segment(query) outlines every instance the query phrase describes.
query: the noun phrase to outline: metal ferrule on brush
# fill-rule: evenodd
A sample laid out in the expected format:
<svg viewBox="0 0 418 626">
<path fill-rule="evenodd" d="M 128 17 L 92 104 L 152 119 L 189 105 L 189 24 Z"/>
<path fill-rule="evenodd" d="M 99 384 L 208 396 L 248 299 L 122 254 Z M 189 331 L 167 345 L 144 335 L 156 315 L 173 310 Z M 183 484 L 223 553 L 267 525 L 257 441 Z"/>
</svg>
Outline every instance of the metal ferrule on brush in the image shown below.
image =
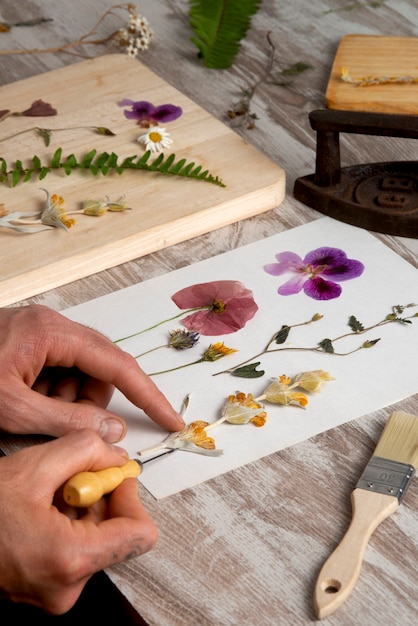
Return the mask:
<svg viewBox="0 0 418 626">
<path fill-rule="evenodd" d="M 414 466 L 400 462 L 394 461 L 376 456 L 372 456 L 357 484 L 357 487 L 365 490 L 397 497 L 400 504 L 415 472 Z"/>
</svg>

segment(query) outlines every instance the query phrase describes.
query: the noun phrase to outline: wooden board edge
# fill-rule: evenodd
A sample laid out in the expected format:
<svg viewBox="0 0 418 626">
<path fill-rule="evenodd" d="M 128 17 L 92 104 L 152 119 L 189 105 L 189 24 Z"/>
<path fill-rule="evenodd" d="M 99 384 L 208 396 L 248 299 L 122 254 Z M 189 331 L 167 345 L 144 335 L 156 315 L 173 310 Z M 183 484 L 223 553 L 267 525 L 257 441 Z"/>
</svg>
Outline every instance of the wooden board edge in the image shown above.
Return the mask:
<svg viewBox="0 0 418 626">
<path fill-rule="evenodd" d="M 132 235 L 120 241 L 111 243 L 98 250 L 94 249 L 84 253 L 82 258 L 72 257 L 71 276 L 69 278 L 68 260 L 64 259 L 33 271 L 27 272 L 18 279 L 14 278 L 0 282 L 0 307 L 6 307 L 56 288 L 144 256 L 190 239 L 189 229 L 189 216 L 185 216 L 171 223 L 152 228 L 140 235 Z M 230 200 L 227 209 L 224 203 L 199 212 L 199 227 L 194 226 L 192 238 L 208 233 L 242 220 L 261 214 L 279 206 L 285 197 L 285 173 L 278 165 L 278 180 L 269 186 L 238 198 L 231 204 L 242 212 L 232 211 Z"/>
</svg>

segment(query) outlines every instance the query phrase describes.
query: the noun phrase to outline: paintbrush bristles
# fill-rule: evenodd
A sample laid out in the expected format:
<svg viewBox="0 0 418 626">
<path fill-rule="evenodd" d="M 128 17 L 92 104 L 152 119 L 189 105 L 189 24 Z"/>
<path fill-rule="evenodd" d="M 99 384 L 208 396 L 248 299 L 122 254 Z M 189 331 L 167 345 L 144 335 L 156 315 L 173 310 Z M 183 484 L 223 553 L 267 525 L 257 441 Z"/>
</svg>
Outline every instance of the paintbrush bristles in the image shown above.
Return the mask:
<svg viewBox="0 0 418 626">
<path fill-rule="evenodd" d="M 412 465 L 416 470 L 418 467 L 418 417 L 401 411 L 397 411 L 392 414 L 385 427 L 373 455 L 376 456 L 405 464 Z"/>
</svg>

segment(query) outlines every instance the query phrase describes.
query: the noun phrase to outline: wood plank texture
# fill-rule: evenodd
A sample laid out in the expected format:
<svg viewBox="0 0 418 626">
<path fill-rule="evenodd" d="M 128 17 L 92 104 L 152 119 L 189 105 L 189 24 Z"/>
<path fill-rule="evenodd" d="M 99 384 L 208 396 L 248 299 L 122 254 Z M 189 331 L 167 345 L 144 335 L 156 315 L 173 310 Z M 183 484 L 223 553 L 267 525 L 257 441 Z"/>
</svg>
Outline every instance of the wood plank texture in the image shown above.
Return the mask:
<svg viewBox="0 0 418 626">
<path fill-rule="evenodd" d="M 126 119 L 117 103 L 123 98 L 147 100 L 155 104 L 171 103 L 183 108 L 183 115 L 168 126 L 174 142 L 173 150 L 165 152 L 167 157 L 173 151 L 178 159 L 184 158 L 221 179 L 227 187 L 220 187 L 208 182 L 142 171 L 93 176 L 87 172 L 77 172 L 67 176 L 62 172 L 53 172 L 40 182 L 34 175 L 30 181 L 2 191 L 2 200 L 9 211 L 38 211 L 45 199 L 43 187 L 64 197 L 67 211 L 80 209 L 84 200 L 108 197 L 114 201 L 124 196 L 132 210 L 121 213 L 109 213 L 99 218 L 77 215 L 75 225 L 67 232 L 57 228 L 34 235 L 23 234 L 0 227 L 1 246 L 4 257 L 0 285 L 0 305 L 6 305 L 213 230 L 278 206 L 283 199 L 285 191 L 285 172 L 242 138 L 137 61 L 117 53 L 82 62 L 13 84 L 2 89 L 2 107 L 15 110 L 16 102 L 30 104 L 40 96 L 58 110 L 58 116 L 45 118 L 9 117 L 1 125 L 2 136 L 8 136 L 41 124 L 52 130 L 51 146 L 46 148 L 36 132 L 24 133 L 12 140 L 0 141 L 0 154 L 11 167 L 18 158 L 25 164 L 36 154 L 47 165 L 58 146 L 63 148 L 63 158 L 74 153 L 79 161 L 95 147 L 97 153 L 114 152 L 122 158 L 145 153 L 136 140 L 143 131 L 133 121 Z M 88 130 L 93 126 L 103 126 L 115 132 L 116 136 L 101 136 Z M 150 163 L 159 155 L 150 157 Z"/>
<path fill-rule="evenodd" d="M 342 38 L 336 54 L 326 92 L 326 104 L 328 108 L 343 110 L 366 111 L 381 113 L 405 114 L 418 115 L 418 83 L 390 84 L 384 84 L 365 87 L 358 86 L 345 82 L 341 78 L 341 73 L 343 66 L 347 69 L 350 76 L 355 80 L 366 77 L 396 77 L 409 76 L 418 79 L 418 38 L 404 37 L 393 37 L 381 35 L 365 35 L 349 34 Z"/>
<path fill-rule="evenodd" d="M 140 498 L 159 527 L 159 543 L 151 553 L 109 569 L 109 575 L 151 626 L 304 626 L 317 624 L 313 602 L 314 586 L 323 563 L 341 539 L 351 518 L 350 496 L 379 439 L 386 420 L 395 409 L 418 414 L 418 394 L 383 409 L 167 499 L 157 501 L 140 486 Z M 265 74 L 271 49 L 265 36 L 268 32 L 275 47 L 274 74 L 279 80 L 264 80 L 256 90 L 251 107 L 257 118 L 254 130 L 235 120 L 234 131 L 286 171 L 286 195 L 281 205 L 267 211 L 19 302 L 35 302 L 60 310 L 322 217 L 319 213 L 295 200 L 292 193 L 295 179 L 315 171 L 315 137 L 308 120 L 309 111 L 325 107 L 325 93 L 337 49 L 344 35 L 360 34 L 418 38 L 418 9 L 416 0 L 389 1 L 381 3 L 322 0 L 263 1 L 232 69 L 215 71 L 203 67 L 190 40 L 187 0 L 140 0 L 138 10 L 147 17 L 156 34 L 148 51 L 140 55 L 141 62 L 219 121 L 231 125 L 226 111 Z M 321 622 L 327 626 L 415 626 L 418 618 L 418 481 L 415 477 L 401 507 L 376 530 L 365 555 L 361 576 L 349 600 L 335 613 Z M 109 0 L 74 0 L 67 2 L 1 0 L 1 19 L 11 22 L 43 16 L 54 20 L 37 28 L 14 28 L 9 35 L 0 35 L 0 49 L 45 47 L 70 42 L 84 34 L 113 2 Z M 416 140 L 345 135 L 342 142 L 343 165 L 416 158 Z M 1 57 L 0 84 L 11 83 L 80 61 L 66 53 Z M 377 234 L 383 242 L 418 268 L 418 240 Z M 308 63 L 312 68 L 299 76 L 285 77 L 277 74 L 298 61 Z M 99 36 L 120 27 L 120 20 L 112 16 L 110 25 L 101 27 Z M 137 94 L 137 90 L 122 84 L 116 92 L 127 97 Z M 359 399 L 368 392 L 372 374 L 361 389 L 352 389 Z M 411 286 L 411 301 L 417 301 L 416 286 Z M 84 45 L 83 54 L 98 53 Z"/>
</svg>

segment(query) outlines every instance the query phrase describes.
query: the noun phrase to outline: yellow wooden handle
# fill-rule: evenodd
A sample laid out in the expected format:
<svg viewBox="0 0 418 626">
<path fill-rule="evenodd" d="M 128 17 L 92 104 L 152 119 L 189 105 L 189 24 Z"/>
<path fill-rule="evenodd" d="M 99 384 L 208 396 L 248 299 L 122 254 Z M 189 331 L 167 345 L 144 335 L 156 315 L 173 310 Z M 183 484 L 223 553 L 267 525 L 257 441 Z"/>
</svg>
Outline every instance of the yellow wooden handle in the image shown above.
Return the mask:
<svg viewBox="0 0 418 626">
<path fill-rule="evenodd" d="M 100 470 L 96 472 L 88 471 L 78 473 L 68 480 L 64 487 L 63 496 L 66 503 L 76 507 L 86 507 L 90 506 L 99 500 L 104 495 L 111 492 L 127 478 L 139 476 L 142 470 L 142 466 L 139 461 L 129 460 L 126 464 L 120 467 L 113 467 Z"/>
</svg>

